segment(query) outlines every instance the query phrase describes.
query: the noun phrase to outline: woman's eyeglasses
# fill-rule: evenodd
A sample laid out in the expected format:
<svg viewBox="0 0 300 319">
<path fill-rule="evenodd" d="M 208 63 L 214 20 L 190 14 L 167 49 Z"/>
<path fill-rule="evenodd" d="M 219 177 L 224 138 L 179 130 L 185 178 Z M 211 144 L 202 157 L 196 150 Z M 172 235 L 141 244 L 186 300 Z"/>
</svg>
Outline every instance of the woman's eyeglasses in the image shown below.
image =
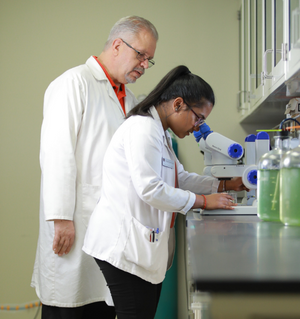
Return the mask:
<svg viewBox="0 0 300 319">
<path fill-rule="evenodd" d="M 195 127 L 198 126 L 199 126 L 205 123 L 205 119 L 204 119 L 200 117 L 193 111 L 192 107 L 185 102 L 185 103 L 194 114 L 195 115 L 197 120 L 196 121 L 194 125 Z"/>
</svg>

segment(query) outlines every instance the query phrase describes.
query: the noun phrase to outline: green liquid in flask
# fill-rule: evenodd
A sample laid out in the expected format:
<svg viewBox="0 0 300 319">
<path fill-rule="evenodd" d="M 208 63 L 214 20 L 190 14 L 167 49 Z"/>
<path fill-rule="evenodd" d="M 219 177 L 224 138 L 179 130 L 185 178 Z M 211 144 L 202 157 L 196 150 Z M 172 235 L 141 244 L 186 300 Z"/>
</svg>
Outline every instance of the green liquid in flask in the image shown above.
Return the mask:
<svg viewBox="0 0 300 319">
<path fill-rule="evenodd" d="M 296 225 L 300 226 L 300 196 L 299 192 L 300 180 L 300 168 L 281 168 L 281 179 L 280 183 L 281 187 L 281 193 L 280 202 L 281 200 L 280 209 L 280 218 L 282 222 L 286 225 Z"/>
<path fill-rule="evenodd" d="M 280 222 L 280 170 L 275 170 L 263 169 L 258 171 L 258 178 L 257 201 L 257 212 L 259 218 L 265 221 L 269 221 Z"/>
</svg>

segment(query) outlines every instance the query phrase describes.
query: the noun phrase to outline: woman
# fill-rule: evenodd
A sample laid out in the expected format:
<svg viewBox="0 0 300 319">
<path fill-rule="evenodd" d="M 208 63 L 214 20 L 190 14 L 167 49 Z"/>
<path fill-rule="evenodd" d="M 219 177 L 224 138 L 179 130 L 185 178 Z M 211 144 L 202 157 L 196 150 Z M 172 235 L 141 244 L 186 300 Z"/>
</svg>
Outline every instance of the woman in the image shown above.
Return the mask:
<svg viewBox="0 0 300 319">
<path fill-rule="evenodd" d="M 103 185 L 101 198 L 91 217 L 85 239 L 83 250 L 95 258 L 104 275 L 112 295 L 118 319 L 140 318 L 147 319 L 154 318 L 165 273 L 171 265 L 174 253 L 174 228 L 175 212 L 183 214 L 194 208 L 217 209 L 234 209 L 231 196 L 225 193 L 216 193 L 223 191 L 223 183 L 214 178 L 186 172 L 176 157 L 171 146 L 171 138 L 167 131 L 169 127 L 179 138 L 183 138 L 199 128 L 211 112 L 215 101 L 212 88 L 201 78 L 193 74 L 184 66 L 178 66 L 169 72 L 160 82 L 152 92 L 127 115 L 127 119 L 114 135 L 105 156 L 103 170 Z M 240 178 L 227 181 L 226 187 L 237 191 L 245 189 Z"/>
</svg>

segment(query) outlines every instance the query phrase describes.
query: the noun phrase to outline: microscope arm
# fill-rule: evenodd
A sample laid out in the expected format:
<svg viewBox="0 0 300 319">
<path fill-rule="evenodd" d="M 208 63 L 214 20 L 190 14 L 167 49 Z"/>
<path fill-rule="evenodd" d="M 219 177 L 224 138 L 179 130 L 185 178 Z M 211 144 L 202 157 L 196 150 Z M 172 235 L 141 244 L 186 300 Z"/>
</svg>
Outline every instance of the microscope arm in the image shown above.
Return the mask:
<svg viewBox="0 0 300 319">
<path fill-rule="evenodd" d="M 257 166 L 255 165 L 217 165 L 219 166 L 214 166 L 210 167 L 210 170 L 211 176 L 221 179 L 223 179 L 235 177 L 242 177 L 243 184 L 248 188 L 251 189 L 256 189 L 257 187 Z"/>
</svg>

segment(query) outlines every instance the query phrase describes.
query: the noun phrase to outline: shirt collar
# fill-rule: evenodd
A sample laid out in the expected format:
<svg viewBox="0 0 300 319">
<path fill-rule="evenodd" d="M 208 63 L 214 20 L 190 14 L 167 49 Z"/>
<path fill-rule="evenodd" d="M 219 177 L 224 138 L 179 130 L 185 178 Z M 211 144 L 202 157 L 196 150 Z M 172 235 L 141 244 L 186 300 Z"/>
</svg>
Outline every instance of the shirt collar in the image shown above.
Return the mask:
<svg viewBox="0 0 300 319">
<path fill-rule="evenodd" d="M 114 90 L 120 99 L 121 98 L 125 96 L 126 96 L 125 87 L 125 85 L 123 84 L 120 85 L 120 90 L 118 87 L 114 82 L 105 68 L 100 62 L 95 55 L 94 58 L 101 67 L 103 70 L 107 78 L 111 84 Z"/>
</svg>

